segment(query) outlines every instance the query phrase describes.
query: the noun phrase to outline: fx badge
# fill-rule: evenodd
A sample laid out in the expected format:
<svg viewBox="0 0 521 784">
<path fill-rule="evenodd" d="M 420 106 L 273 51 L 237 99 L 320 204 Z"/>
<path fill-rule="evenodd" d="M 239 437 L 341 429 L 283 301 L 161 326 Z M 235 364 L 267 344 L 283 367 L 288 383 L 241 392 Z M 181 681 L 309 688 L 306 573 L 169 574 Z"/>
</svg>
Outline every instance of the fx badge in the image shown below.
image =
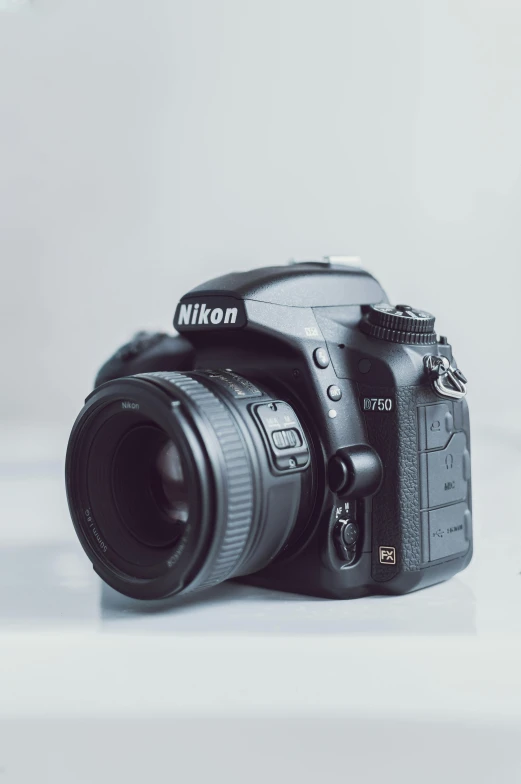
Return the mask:
<svg viewBox="0 0 521 784">
<path fill-rule="evenodd" d="M 381 564 L 388 564 L 392 565 L 396 564 L 396 551 L 394 547 L 386 547 L 380 546 L 379 551 L 379 559 Z"/>
</svg>

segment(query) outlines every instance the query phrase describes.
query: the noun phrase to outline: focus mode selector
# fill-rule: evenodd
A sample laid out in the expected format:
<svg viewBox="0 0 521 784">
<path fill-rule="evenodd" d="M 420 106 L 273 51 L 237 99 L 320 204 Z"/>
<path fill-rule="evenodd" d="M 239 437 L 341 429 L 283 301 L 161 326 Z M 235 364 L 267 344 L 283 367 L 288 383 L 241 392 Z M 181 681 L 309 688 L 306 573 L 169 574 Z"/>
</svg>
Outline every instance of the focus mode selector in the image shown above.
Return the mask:
<svg viewBox="0 0 521 784">
<path fill-rule="evenodd" d="M 370 306 L 360 324 L 361 331 L 376 338 L 402 344 L 429 345 L 436 343 L 436 334 L 434 330 L 435 317 L 426 311 L 403 304 L 395 306 L 385 303 Z"/>
<path fill-rule="evenodd" d="M 302 446 L 302 440 L 298 431 L 294 429 L 288 429 L 286 430 L 277 430 L 272 433 L 272 438 L 273 442 L 278 449 L 286 449 Z"/>
<path fill-rule="evenodd" d="M 359 537 L 359 532 L 358 525 L 354 522 L 347 522 L 343 527 L 341 532 L 343 541 L 347 547 L 351 547 L 355 545 Z"/>
<path fill-rule="evenodd" d="M 333 536 L 334 541 L 337 554 L 340 559 L 345 562 L 350 563 L 356 558 L 356 549 L 355 544 L 359 537 L 359 531 L 356 523 L 348 523 L 346 524 L 337 524 L 334 529 Z M 349 533 L 347 534 L 347 538 L 350 543 L 346 542 L 344 533 L 349 528 Z"/>
<path fill-rule="evenodd" d="M 287 471 L 302 470 L 308 466 L 310 459 L 310 451 L 304 435 L 304 432 L 295 412 L 285 401 L 273 401 L 269 403 L 262 403 L 255 407 L 254 414 L 258 424 L 264 436 L 271 462 L 276 471 Z"/>
</svg>

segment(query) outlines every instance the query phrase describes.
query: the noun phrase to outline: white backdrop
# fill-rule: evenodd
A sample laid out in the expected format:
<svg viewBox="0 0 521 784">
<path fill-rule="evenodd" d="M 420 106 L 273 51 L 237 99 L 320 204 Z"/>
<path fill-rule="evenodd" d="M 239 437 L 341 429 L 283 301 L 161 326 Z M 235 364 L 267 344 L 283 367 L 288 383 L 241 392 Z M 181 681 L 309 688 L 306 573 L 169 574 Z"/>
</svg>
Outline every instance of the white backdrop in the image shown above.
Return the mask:
<svg viewBox="0 0 521 784">
<path fill-rule="evenodd" d="M 440 330 L 452 339 L 460 365 L 471 381 L 473 415 L 490 420 L 508 416 L 510 389 L 519 389 L 517 314 L 521 251 L 521 3 L 498 0 L 370 0 L 217 0 L 35 0 L 14 12 L 0 11 L 0 243 L 2 355 L 1 414 L 2 422 L 69 426 L 90 387 L 97 365 L 138 326 L 169 328 L 176 300 L 188 287 L 223 271 L 330 253 L 356 254 L 379 277 L 393 300 L 409 301 L 436 313 Z"/>
<path fill-rule="evenodd" d="M 163 777 L 166 769 L 182 780 L 256 781 L 332 781 L 346 774 L 365 782 L 520 782 L 521 725 L 521 527 L 518 523 L 521 430 L 518 307 L 521 272 L 521 0 L 48 0 L 0 0 L 0 671 L 0 776 L 1 784 L 138 782 Z M 138 327 L 168 329 L 178 296 L 206 278 L 234 269 L 328 254 L 360 255 L 393 299 L 432 310 L 470 381 L 475 551 L 472 565 L 455 579 L 409 596 L 334 602 L 226 583 L 172 607 L 139 607 L 99 584 L 70 524 L 63 484 L 63 459 L 67 434 L 100 363 Z"/>
</svg>

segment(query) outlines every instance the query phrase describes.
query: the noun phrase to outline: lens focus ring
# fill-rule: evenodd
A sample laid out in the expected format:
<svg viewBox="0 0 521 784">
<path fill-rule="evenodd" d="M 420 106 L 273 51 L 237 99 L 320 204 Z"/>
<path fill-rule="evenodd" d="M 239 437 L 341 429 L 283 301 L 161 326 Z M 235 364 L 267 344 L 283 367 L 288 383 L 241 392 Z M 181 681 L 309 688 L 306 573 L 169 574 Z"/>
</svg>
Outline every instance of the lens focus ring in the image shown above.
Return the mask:
<svg viewBox="0 0 521 784">
<path fill-rule="evenodd" d="M 225 529 L 218 551 L 213 559 L 210 570 L 202 581 L 186 588 L 187 592 L 211 587 L 231 577 L 244 552 L 251 528 L 253 515 L 253 472 L 245 445 L 233 416 L 222 402 L 206 387 L 195 379 L 176 372 L 157 372 L 145 375 L 163 380 L 176 387 L 188 397 L 206 417 L 217 437 L 223 456 L 226 474 L 227 496 L 227 509 L 225 515 Z"/>
</svg>

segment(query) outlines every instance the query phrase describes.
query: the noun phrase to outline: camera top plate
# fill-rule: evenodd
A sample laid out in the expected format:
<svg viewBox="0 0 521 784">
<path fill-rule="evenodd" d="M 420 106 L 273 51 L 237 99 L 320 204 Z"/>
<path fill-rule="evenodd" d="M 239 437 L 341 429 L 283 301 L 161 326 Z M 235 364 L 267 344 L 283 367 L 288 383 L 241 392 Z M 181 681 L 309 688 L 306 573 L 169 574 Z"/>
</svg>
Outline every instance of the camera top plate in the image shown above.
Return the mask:
<svg viewBox="0 0 521 784">
<path fill-rule="evenodd" d="M 231 297 L 242 300 L 254 300 L 276 305 L 295 307 L 327 307 L 347 305 L 375 304 L 386 300 L 386 295 L 377 280 L 368 272 L 361 268 L 325 260 L 306 262 L 292 263 L 288 265 L 267 267 L 223 275 L 194 288 L 182 298 L 182 302 L 188 299 L 196 299 L 202 295 L 209 296 Z"/>
</svg>

